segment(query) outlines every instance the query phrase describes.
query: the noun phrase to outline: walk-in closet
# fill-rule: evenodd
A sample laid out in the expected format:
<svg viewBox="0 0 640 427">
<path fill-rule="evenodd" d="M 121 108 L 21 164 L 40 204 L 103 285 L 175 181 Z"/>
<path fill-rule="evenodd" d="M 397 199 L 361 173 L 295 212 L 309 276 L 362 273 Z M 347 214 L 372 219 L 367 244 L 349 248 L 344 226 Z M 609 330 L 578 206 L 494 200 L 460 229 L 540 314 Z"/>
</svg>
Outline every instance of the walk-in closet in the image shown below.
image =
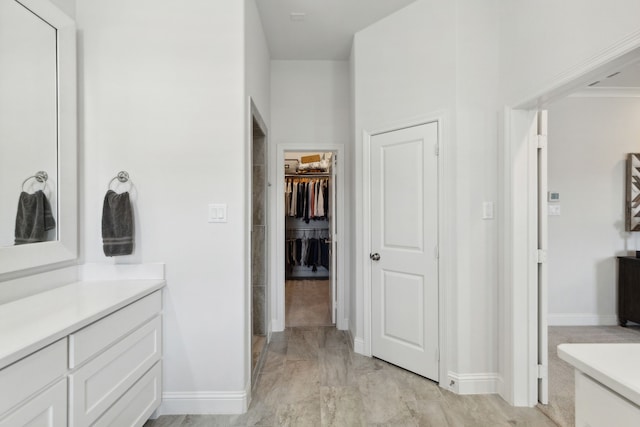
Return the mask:
<svg viewBox="0 0 640 427">
<path fill-rule="evenodd" d="M 331 325 L 335 323 L 333 315 L 333 296 L 335 292 L 335 279 L 333 273 L 335 261 L 332 239 L 335 218 L 334 157 L 334 153 L 285 152 L 285 184 L 284 188 L 285 220 L 285 327 Z"/>
</svg>

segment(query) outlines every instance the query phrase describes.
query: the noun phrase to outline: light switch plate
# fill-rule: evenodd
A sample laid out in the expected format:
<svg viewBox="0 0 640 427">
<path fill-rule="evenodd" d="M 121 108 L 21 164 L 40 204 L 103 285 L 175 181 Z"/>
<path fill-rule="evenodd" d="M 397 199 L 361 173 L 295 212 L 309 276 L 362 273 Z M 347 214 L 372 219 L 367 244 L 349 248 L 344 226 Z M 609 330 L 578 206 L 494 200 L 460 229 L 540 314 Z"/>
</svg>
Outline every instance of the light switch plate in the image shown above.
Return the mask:
<svg viewBox="0 0 640 427">
<path fill-rule="evenodd" d="M 560 216 L 561 214 L 561 208 L 559 204 L 552 204 L 548 205 L 548 215 L 551 216 Z"/>
<path fill-rule="evenodd" d="M 493 219 L 494 217 L 494 203 L 492 202 L 483 202 L 483 214 L 482 218 L 485 219 Z"/>
<path fill-rule="evenodd" d="M 222 223 L 227 222 L 227 204 L 208 204 L 208 222 L 213 223 Z"/>
</svg>

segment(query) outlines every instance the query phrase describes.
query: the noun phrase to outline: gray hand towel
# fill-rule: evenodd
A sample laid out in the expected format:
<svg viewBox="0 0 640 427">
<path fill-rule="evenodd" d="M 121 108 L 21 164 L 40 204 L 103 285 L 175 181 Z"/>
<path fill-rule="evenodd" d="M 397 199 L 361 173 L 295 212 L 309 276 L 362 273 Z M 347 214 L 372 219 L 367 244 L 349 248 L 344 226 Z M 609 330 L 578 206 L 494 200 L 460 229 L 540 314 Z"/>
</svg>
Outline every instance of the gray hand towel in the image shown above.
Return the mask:
<svg viewBox="0 0 640 427">
<path fill-rule="evenodd" d="M 39 190 L 32 194 L 21 192 L 17 210 L 15 229 L 15 245 L 39 242 L 45 241 L 47 231 L 55 228 L 55 221 L 53 217 L 50 204 L 42 190 Z"/>
<path fill-rule="evenodd" d="M 134 231 L 133 214 L 128 191 L 117 195 L 113 190 L 109 190 L 105 196 L 103 208 L 102 225 L 103 247 L 105 256 L 111 256 L 130 255 L 133 251 L 133 239 Z"/>
</svg>

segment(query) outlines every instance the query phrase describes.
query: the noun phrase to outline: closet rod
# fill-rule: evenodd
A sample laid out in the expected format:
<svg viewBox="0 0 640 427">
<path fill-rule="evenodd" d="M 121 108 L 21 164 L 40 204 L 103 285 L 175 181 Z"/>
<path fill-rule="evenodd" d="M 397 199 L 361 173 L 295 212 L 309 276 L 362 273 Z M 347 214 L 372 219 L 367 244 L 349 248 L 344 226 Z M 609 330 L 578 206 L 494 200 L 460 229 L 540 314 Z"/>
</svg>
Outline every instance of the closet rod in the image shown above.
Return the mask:
<svg viewBox="0 0 640 427">
<path fill-rule="evenodd" d="M 324 230 L 329 231 L 329 229 L 327 228 L 288 228 L 285 230 L 290 231 L 322 231 Z"/>
<path fill-rule="evenodd" d="M 285 174 L 285 177 L 292 177 L 303 178 L 322 177 L 332 177 L 332 174 L 328 173 L 324 173 L 322 174 Z"/>
</svg>

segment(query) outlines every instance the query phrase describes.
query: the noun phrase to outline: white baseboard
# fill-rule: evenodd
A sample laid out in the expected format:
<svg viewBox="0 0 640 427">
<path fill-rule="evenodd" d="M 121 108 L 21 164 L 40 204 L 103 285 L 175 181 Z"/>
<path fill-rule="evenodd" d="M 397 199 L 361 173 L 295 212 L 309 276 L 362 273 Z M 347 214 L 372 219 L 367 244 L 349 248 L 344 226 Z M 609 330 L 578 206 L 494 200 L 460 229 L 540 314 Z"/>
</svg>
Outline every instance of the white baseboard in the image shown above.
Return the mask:
<svg viewBox="0 0 640 427">
<path fill-rule="evenodd" d="M 194 414 L 200 415 L 213 414 L 240 414 L 245 413 L 248 407 L 248 396 L 246 391 L 238 391 L 218 392 L 213 391 L 209 392 L 164 392 L 162 398 L 162 403 L 157 412 L 157 416 L 164 415 L 171 415 Z"/>
<path fill-rule="evenodd" d="M 353 346 L 354 352 L 362 355 L 366 355 L 364 347 L 364 340 L 361 338 L 357 337 L 353 339 Z"/>
<path fill-rule="evenodd" d="M 579 314 L 579 313 L 575 314 L 572 313 L 568 314 L 548 314 L 548 322 L 549 326 L 614 326 L 618 324 L 618 319 L 616 315 Z"/>
<path fill-rule="evenodd" d="M 498 392 L 499 384 L 499 377 L 498 373 L 461 374 L 449 371 L 448 376 L 448 389 L 453 392 L 461 395 L 482 394 L 494 394 Z"/>
</svg>

